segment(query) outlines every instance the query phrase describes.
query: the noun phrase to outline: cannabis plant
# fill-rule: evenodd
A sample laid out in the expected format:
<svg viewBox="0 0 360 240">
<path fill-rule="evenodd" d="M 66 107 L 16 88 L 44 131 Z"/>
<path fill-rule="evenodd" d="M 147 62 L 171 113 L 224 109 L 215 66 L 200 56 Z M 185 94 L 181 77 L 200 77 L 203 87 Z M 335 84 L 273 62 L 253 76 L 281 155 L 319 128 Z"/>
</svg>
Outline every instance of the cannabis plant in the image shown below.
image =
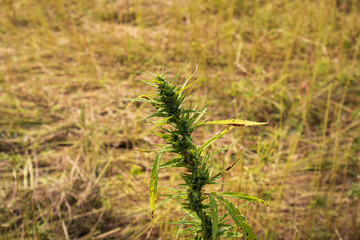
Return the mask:
<svg viewBox="0 0 360 240">
<path fill-rule="evenodd" d="M 151 74 L 153 79 L 145 82 L 156 88 L 158 92 L 153 96 L 142 96 L 132 99 L 123 99 L 132 102 L 136 101 L 150 103 L 155 111 L 147 118 L 156 118 L 153 133 L 164 140 L 166 144 L 160 146 L 152 165 L 151 173 L 149 198 L 151 215 L 151 228 L 153 224 L 157 197 L 158 176 L 159 168 L 182 168 L 180 175 L 184 182 L 176 188 L 170 188 L 174 193 L 157 205 L 161 205 L 171 199 L 176 199 L 187 215 L 179 223 L 179 232 L 196 240 L 204 240 L 239 237 L 243 236 L 247 239 L 256 239 L 252 228 L 236 206 L 226 198 L 228 197 L 261 203 L 267 206 L 266 202 L 256 197 L 244 193 L 232 192 L 205 192 L 204 187 L 209 184 L 218 184 L 217 180 L 232 169 L 238 163 L 240 159 L 232 163 L 224 169 L 214 173 L 211 162 L 215 155 L 229 148 L 228 146 L 213 152 L 209 152 L 209 146 L 234 128 L 240 126 L 253 126 L 267 124 L 235 119 L 216 121 L 201 120 L 209 104 L 198 110 L 193 104 L 183 104 L 188 100 L 188 96 L 198 80 L 189 83 L 195 72 L 181 84 L 178 84 L 178 78 L 181 70 L 171 82 L 167 80 L 163 71 L 159 74 Z M 210 124 L 226 125 L 226 128 L 199 147 L 193 142 L 192 134 L 197 128 Z M 170 153 L 173 158 L 161 164 L 161 158 L 164 153 Z M 219 216 L 219 205 L 223 205 L 226 212 L 223 216 Z M 233 223 L 229 221 L 231 217 Z"/>
</svg>

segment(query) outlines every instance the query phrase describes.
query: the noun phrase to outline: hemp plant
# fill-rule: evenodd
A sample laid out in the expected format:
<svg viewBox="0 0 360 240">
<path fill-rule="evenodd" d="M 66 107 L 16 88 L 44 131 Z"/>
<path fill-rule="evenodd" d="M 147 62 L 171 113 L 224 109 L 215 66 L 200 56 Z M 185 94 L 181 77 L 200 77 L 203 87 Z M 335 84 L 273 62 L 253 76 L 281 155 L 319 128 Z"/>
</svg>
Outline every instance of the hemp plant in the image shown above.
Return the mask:
<svg viewBox="0 0 360 240">
<path fill-rule="evenodd" d="M 184 66 L 171 82 L 167 80 L 162 69 L 161 74 L 152 74 L 153 80 L 143 82 L 151 85 L 157 89 L 157 94 L 150 96 L 143 95 L 137 98 L 128 98 L 123 100 L 134 102 L 136 101 L 150 103 L 155 111 L 147 118 L 156 118 L 155 125 L 153 133 L 164 140 L 166 144 L 161 145 L 152 164 L 149 197 L 151 216 L 151 227 L 153 226 L 155 209 L 158 206 L 172 199 L 176 199 L 187 215 L 178 223 L 180 227 L 177 235 L 181 232 L 195 240 L 214 240 L 224 238 L 244 237 L 248 239 L 256 239 L 253 230 L 238 208 L 225 197 L 229 197 L 269 205 L 263 200 L 245 193 L 233 192 L 205 192 L 204 187 L 209 184 L 218 184 L 217 180 L 223 175 L 233 169 L 240 159 L 232 163 L 224 169 L 215 173 L 210 163 L 215 155 L 228 149 L 230 145 L 213 152 L 209 152 L 209 146 L 235 127 L 244 126 L 264 125 L 265 123 L 234 119 L 215 121 L 207 121 L 202 119 L 209 104 L 198 110 L 191 104 L 184 104 L 189 98 L 188 96 L 199 79 L 189 83 L 196 71 L 181 84 L 179 84 L 178 78 Z M 156 206 L 158 179 L 158 173 L 160 168 L 182 168 L 180 175 L 184 182 L 176 188 L 170 188 L 174 193 Z M 192 134 L 197 128 L 210 124 L 226 125 L 226 128 L 199 147 L 193 142 Z M 163 163 L 159 162 L 164 153 L 171 153 L 173 158 Z M 227 210 L 223 216 L 219 216 L 219 207 L 220 203 Z M 231 217 L 233 223 L 229 222 Z M 183 225 L 187 227 L 182 230 Z"/>
</svg>

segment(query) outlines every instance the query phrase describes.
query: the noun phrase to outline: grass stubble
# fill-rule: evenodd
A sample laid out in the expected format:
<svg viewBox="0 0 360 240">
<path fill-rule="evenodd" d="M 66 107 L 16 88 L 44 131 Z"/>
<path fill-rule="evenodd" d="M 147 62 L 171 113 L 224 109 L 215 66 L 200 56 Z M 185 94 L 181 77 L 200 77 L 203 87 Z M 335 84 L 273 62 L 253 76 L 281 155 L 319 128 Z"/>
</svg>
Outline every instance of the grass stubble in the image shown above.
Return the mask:
<svg viewBox="0 0 360 240">
<path fill-rule="evenodd" d="M 270 203 L 271 211 L 265 212 L 254 203 L 242 208 L 259 239 L 357 239 L 359 235 L 359 197 L 360 193 L 359 128 L 360 123 L 359 88 L 359 45 L 360 7 L 358 1 L 202 1 L 69 1 L 2 0 L 0 10 L 0 186 L 0 235 L 2 239 L 90 239 L 123 239 L 146 238 L 146 229 L 151 220 L 148 213 L 147 182 L 150 177 L 151 154 L 134 150 L 160 144 L 138 120 L 147 116 L 144 104 L 136 104 L 132 111 L 123 111 L 126 104 L 110 96 L 129 97 L 152 91 L 136 80 L 144 79 L 146 71 L 165 64 L 170 75 L 176 73 L 185 58 L 189 56 L 189 62 L 198 64 L 204 76 L 198 83 L 199 94 L 194 100 L 201 105 L 211 100 L 212 104 L 208 110 L 214 119 L 252 119 L 262 121 L 272 120 L 266 128 L 234 129 L 234 135 L 228 135 L 214 143 L 213 150 L 240 138 L 230 151 L 224 151 L 219 156 L 220 162 L 212 164 L 218 169 L 224 169 L 230 162 L 240 159 L 242 152 L 246 150 L 245 156 L 229 174 L 222 176 L 221 181 L 227 183 L 220 191 L 246 192 L 260 197 Z M 176 205 L 170 202 L 157 210 L 152 239 L 173 239 L 178 227 L 162 222 L 172 222 L 179 218 Z M 181 180 L 173 168 L 159 172 L 159 182 L 168 181 L 169 186 L 176 186 Z M 194 140 L 200 142 L 210 138 L 219 131 L 218 127 L 210 125 L 195 133 Z M 165 193 L 169 190 L 159 184 L 158 192 Z M 185 75 L 193 67 L 184 68 Z"/>
</svg>

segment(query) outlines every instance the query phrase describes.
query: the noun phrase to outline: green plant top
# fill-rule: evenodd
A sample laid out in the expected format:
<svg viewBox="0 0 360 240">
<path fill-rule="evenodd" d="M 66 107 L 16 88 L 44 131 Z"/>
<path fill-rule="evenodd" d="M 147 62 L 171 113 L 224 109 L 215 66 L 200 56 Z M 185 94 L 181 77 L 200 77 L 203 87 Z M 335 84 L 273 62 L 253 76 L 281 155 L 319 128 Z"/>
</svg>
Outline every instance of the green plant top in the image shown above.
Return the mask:
<svg viewBox="0 0 360 240">
<path fill-rule="evenodd" d="M 137 101 L 150 103 L 156 110 L 149 118 L 158 118 L 153 129 L 161 129 L 153 133 L 167 142 L 158 150 L 152 165 L 149 198 L 151 214 L 151 227 L 153 226 L 157 195 L 158 173 L 160 168 L 166 168 L 181 167 L 187 169 L 179 174 L 184 181 L 178 188 L 170 188 L 175 192 L 157 206 L 175 198 L 187 215 L 179 223 L 179 233 L 196 240 L 204 240 L 217 239 L 221 237 L 230 238 L 243 236 L 247 239 L 255 239 L 255 235 L 251 227 L 238 208 L 224 197 L 230 197 L 264 204 L 268 206 L 266 202 L 256 197 L 244 193 L 230 192 L 216 192 L 206 193 L 202 190 L 206 184 L 215 184 L 216 180 L 229 171 L 238 163 L 240 159 L 234 162 L 223 170 L 213 174 L 210 162 L 213 156 L 229 148 L 228 146 L 214 152 L 209 153 L 207 149 L 210 145 L 237 126 L 251 126 L 268 124 L 264 122 L 256 122 L 233 119 L 218 121 L 201 120 L 209 104 L 199 110 L 192 106 L 185 107 L 184 103 L 198 80 L 189 83 L 195 72 L 180 85 L 177 80 L 181 70 L 172 81 L 167 81 L 163 71 L 159 74 L 153 75 L 153 80 L 144 82 L 157 88 L 156 96 L 142 96 L 132 99 L 122 99 L 131 102 Z M 201 146 L 196 146 L 191 137 L 193 130 L 205 124 L 220 124 L 228 126 L 215 136 L 208 140 Z M 175 154 L 172 159 L 164 163 L 160 163 L 161 156 L 166 152 Z M 218 205 L 223 205 L 227 213 L 219 217 Z M 234 225 L 229 223 L 230 217 L 234 221 Z M 182 226 L 186 226 L 182 231 Z"/>
</svg>

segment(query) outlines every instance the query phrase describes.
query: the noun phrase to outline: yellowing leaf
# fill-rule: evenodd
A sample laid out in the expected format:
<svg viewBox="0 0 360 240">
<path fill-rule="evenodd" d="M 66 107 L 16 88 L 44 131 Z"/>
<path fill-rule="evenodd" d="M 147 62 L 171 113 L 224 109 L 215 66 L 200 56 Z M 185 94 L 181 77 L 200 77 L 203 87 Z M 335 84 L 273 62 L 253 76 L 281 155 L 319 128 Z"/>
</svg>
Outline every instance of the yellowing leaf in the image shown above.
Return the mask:
<svg viewBox="0 0 360 240">
<path fill-rule="evenodd" d="M 200 124 L 203 125 L 209 124 L 216 125 L 223 125 L 240 126 L 254 126 L 261 125 L 265 125 L 269 122 L 257 122 L 245 120 L 235 119 L 229 119 L 225 120 L 220 120 L 207 122 Z"/>
<path fill-rule="evenodd" d="M 235 192 L 218 192 L 220 193 L 216 193 L 216 194 L 224 196 L 231 197 L 239 199 L 241 199 L 249 201 L 261 203 L 268 207 L 268 206 L 267 202 L 255 196 L 250 195 L 245 193 Z"/>
</svg>

